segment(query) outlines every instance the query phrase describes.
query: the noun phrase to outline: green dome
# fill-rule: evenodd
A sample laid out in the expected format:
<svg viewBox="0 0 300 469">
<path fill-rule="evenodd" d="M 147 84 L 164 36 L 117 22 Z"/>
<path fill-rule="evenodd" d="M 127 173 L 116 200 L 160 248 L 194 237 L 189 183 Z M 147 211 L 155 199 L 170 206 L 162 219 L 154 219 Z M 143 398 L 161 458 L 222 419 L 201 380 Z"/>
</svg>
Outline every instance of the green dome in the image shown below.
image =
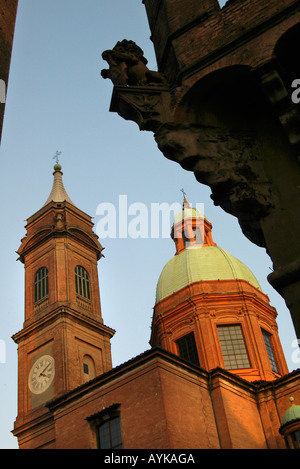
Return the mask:
<svg viewBox="0 0 300 469">
<path fill-rule="evenodd" d="M 291 396 L 290 401 L 292 404 L 289 408 L 285 413 L 282 420 L 282 425 L 283 425 L 291 421 L 298 419 L 300 419 L 300 405 L 295 405 L 294 402 L 294 398 L 292 397 Z"/>
<path fill-rule="evenodd" d="M 262 291 L 260 286 L 257 280 L 247 266 L 223 249 L 217 246 L 205 246 L 201 247 L 191 246 L 172 258 L 165 266 L 159 278 L 156 293 L 156 303 L 169 296 L 190 284 L 196 282 L 214 280 L 244 280 L 248 282 L 253 286 Z"/>
</svg>

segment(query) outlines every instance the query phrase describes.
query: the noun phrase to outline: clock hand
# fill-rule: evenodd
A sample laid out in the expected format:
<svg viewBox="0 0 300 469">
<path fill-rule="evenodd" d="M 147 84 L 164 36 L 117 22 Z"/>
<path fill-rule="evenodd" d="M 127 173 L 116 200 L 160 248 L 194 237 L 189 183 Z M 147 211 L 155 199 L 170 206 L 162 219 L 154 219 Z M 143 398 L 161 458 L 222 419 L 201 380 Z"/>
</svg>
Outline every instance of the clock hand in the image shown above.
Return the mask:
<svg viewBox="0 0 300 469">
<path fill-rule="evenodd" d="M 45 372 L 48 367 L 49 367 L 50 363 L 48 363 L 48 364 L 40 374 L 39 376 L 45 376 L 44 372 Z"/>
</svg>

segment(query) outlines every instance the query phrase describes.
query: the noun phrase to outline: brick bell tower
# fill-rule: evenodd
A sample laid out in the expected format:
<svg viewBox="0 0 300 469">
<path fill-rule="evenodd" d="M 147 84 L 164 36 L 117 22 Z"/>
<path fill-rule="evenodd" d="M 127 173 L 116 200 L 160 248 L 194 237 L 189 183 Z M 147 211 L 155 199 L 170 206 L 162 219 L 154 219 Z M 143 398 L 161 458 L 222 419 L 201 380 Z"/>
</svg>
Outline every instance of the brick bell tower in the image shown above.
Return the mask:
<svg viewBox="0 0 300 469">
<path fill-rule="evenodd" d="M 185 198 L 182 211 L 175 215 L 171 236 L 175 242 L 176 250 L 175 256 L 165 265 L 158 280 L 150 341 L 152 347 L 159 346 L 208 371 L 220 367 L 248 381 L 272 381 L 288 373 L 288 370 L 278 334 L 276 320 L 277 312 L 269 303 L 268 297 L 263 292 L 256 278 L 244 264 L 215 243 L 211 233 L 212 225 L 197 209 L 191 208 Z"/>
<path fill-rule="evenodd" d="M 112 368 L 110 340 L 115 333 L 112 329 L 104 325 L 101 312 L 97 266 L 97 262 L 102 256 L 102 247 L 93 231 L 93 224 L 90 217 L 76 207 L 67 194 L 63 184 L 61 166 L 57 163 L 54 167 L 54 178 L 52 190 L 44 206 L 27 220 L 27 234 L 22 240 L 18 251 L 19 257 L 25 268 L 25 319 L 22 330 L 14 335 L 13 339 L 18 345 L 18 413 L 13 433 L 18 437 L 20 449 L 30 447 L 32 439 L 39 438 L 50 424 L 51 418 L 46 403 Z"/>
</svg>

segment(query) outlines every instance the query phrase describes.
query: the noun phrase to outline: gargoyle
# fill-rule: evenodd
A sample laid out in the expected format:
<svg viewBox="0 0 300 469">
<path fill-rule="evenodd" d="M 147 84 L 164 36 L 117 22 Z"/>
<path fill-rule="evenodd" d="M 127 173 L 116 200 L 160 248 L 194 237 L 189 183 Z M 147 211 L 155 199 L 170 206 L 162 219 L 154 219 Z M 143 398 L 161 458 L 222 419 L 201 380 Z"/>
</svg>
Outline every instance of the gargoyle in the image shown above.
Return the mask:
<svg viewBox="0 0 300 469">
<path fill-rule="evenodd" d="M 104 69 L 100 72 L 102 77 L 111 79 L 114 85 L 125 86 L 146 86 L 167 87 L 167 80 L 161 73 L 149 70 L 146 65 L 148 61 L 143 54 L 143 50 L 133 41 L 124 40 L 118 42 L 112 50 L 103 51 L 102 58 L 109 63 L 109 69 Z"/>
</svg>

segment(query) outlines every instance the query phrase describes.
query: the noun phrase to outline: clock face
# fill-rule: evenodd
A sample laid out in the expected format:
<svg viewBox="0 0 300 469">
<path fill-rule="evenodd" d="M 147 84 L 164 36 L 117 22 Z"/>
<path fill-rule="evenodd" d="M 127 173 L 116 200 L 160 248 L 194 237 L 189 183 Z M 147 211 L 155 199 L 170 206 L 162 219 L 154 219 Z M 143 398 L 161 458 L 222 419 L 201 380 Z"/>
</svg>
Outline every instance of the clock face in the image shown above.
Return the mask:
<svg viewBox="0 0 300 469">
<path fill-rule="evenodd" d="M 52 382 L 54 377 L 55 372 L 54 365 L 54 359 L 49 355 L 44 355 L 37 359 L 33 365 L 30 372 L 28 381 L 29 387 L 32 393 L 36 394 L 40 394 L 44 392 L 48 389 Z"/>
</svg>

